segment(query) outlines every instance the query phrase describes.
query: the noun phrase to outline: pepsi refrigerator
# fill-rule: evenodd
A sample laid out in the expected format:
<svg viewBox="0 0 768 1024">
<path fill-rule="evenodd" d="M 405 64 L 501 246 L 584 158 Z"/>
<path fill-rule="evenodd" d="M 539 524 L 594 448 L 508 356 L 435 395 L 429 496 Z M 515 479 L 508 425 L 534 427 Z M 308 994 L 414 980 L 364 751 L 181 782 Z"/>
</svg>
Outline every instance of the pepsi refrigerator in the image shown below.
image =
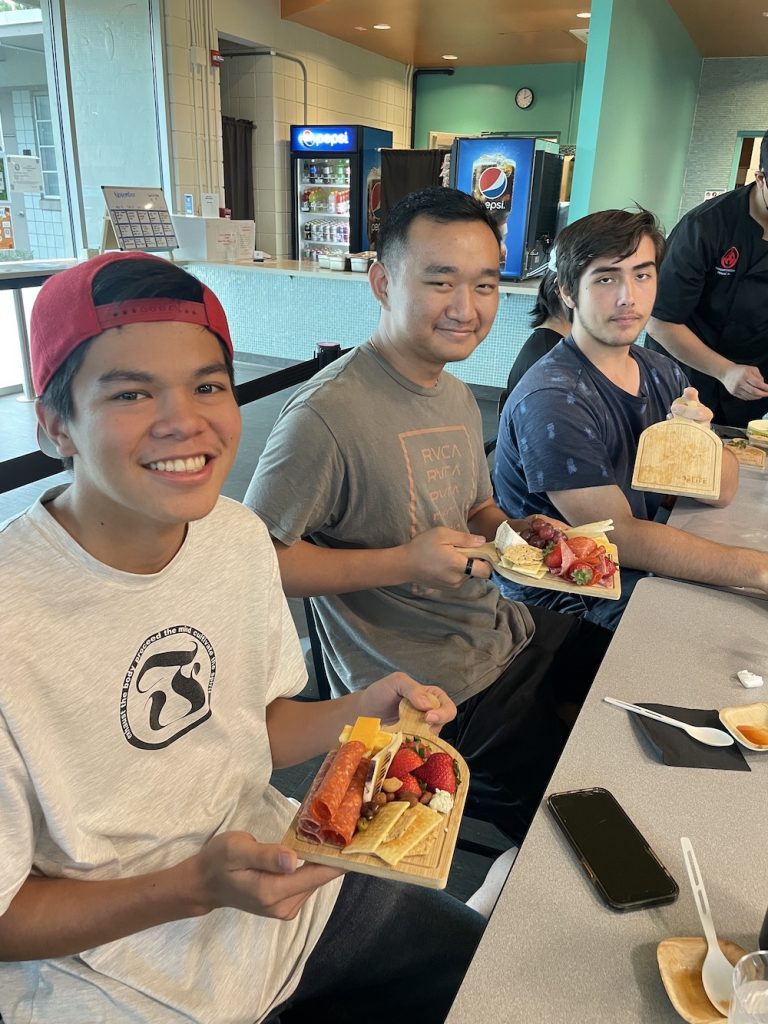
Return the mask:
<svg viewBox="0 0 768 1024">
<path fill-rule="evenodd" d="M 375 249 L 378 236 L 381 199 L 381 166 L 380 149 L 392 147 L 392 132 L 359 125 L 292 125 L 290 130 L 291 152 L 293 258 L 315 261 L 322 255 Z"/>
<path fill-rule="evenodd" d="M 546 262 L 556 230 L 562 163 L 557 144 L 549 140 L 530 137 L 490 136 L 456 139 L 452 145 L 450 185 L 482 201 L 498 224 L 502 237 L 501 274 L 503 279 L 521 279 L 535 274 Z"/>
</svg>

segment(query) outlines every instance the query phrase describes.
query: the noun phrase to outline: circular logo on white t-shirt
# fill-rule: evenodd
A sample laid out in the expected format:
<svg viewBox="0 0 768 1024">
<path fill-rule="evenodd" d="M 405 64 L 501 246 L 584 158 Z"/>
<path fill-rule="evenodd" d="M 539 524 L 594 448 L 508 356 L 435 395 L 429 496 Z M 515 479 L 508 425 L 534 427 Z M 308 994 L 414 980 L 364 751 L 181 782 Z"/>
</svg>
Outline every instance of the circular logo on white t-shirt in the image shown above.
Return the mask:
<svg viewBox="0 0 768 1024">
<path fill-rule="evenodd" d="M 149 636 L 140 646 L 124 679 L 120 704 L 121 728 L 126 738 L 132 745 L 145 749 L 164 748 L 209 718 L 211 714 L 211 694 L 216 672 L 216 658 L 212 645 L 204 634 L 191 626 L 175 625 Z"/>
</svg>

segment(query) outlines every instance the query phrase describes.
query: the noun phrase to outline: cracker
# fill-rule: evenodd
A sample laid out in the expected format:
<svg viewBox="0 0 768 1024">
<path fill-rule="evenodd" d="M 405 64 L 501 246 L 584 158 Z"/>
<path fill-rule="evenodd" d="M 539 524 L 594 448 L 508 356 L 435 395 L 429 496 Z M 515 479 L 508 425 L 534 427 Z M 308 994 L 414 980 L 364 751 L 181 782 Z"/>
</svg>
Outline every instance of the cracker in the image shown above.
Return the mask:
<svg viewBox="0 0 768 1024">
<path fill-rule="evenodd" d="M 444 820 L 443 816 L 425 805 L 417 804 L 403 816 L 403 821 L 407 822 L 408 827 L 395 839 L 388 840 L 377 847 L 375 854 L 390 865 L 394 866 L 411 851 L 434 829 Z"/>
<path fill-rule="evenodd" d="M 408 808 L 408 804 L 403 801 L 391 801 L 381 807 L 379 811 L 369 823 L 366 829 L 357 833 L 346 847 L 340 852 L 345 853 L 374 853 L 378 847 L 388 836 L 391 830 Z"/>
</svg>

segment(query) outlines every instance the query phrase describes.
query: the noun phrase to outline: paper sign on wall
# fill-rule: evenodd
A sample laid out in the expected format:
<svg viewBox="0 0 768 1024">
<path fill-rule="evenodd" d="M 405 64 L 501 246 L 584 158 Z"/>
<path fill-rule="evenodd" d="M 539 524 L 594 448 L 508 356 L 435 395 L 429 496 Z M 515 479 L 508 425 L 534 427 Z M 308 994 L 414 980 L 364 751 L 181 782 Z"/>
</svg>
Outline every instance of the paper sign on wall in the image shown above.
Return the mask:
<svg viewBox="0 0 768 1024">
<path fill-rule="evenodd" d="M 7 158 L 7 166 L 10 191 L 21 193 L 43 193 L 43 179 L 40 159 L 32 156 L 10 155 Z"/>
<path fill-rule="evenodd" d="M 0 156 L 0 202 L 7 202 L 9 198 L 7 187 L 7 182 L 4 159 Z"/>
<path fill-rule="evenodd" d="M 219 218 L 219 198 L 218 193 L 201 193 L 201 215 L 205 218 Z"/>
<path fill-rule="evenodd" d="M 0 205 L 0 250 L 11 250 L 15 248 L 11 210 L 10 206 L 6 205 Z"/>
</svg>

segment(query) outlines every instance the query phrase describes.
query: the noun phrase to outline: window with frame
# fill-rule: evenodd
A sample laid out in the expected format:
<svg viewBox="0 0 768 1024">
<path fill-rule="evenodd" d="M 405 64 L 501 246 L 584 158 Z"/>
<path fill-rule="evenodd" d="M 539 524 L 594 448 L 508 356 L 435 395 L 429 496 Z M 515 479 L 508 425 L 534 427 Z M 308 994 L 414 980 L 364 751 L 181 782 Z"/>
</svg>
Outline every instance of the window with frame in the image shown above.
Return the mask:
<svg viewBox="0 0 768 1024">
<path fill-rule="evenodd" d="M 45 198 L 60 199 L 60 190 L 54 141 L 54 127 L 51 114 L 49 97 L 47 93 L 34 93 L 33 98 L 34 119 L 38 153 L 40 158 L 43 181 L 43 193 Z"/>
</svg>

